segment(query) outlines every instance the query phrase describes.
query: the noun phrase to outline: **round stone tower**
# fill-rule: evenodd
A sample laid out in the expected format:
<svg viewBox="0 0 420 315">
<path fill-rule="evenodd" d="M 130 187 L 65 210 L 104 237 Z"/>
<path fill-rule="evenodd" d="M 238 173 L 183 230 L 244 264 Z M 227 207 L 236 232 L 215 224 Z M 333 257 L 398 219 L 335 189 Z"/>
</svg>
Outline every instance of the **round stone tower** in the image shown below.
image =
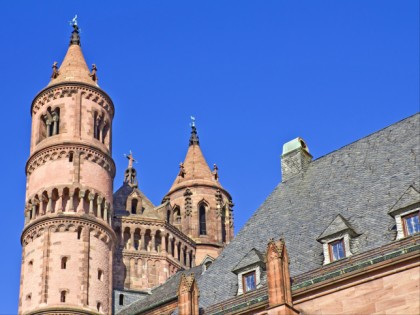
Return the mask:
<svg viewBox="0 0 420 315">
<path fill-rule="evenodd" d="M 21 237 L 22 249 L 22 260 L 19 305 L 19 314 L 110 314 L 112 310 L 112 261 L 116 236 L 111 227 L 113 179 L 115 174 L 115 166 L 111 156 L 112 132 L 112 121 L 114 113 L 114 107 L 111 98 L 97 85 L 97 70 L 95 65 L 89 70 L 82 53 L 77 23 L 74 21 L 69 48 L 60 68 L 54 62 L 50 84 L 35 96 L 31 108 L 32 121 L 30 155 L 26 168 L 27 180 L 26 191 L 25 224 Z"/>
<path fill-rule="evenodd" d="M 232 212 L 233 204 L 230 194 L 223 188 L 219 181 L 218 169 L 216 165 L 213 166 L 213 171 L 211 171 L 200 148 L 198 134 L 193 120 L 188 150 L 184 162 L 180 164 L 180 170 L 171 188 L 164 198 L 164 201 L 169 200 L 172 208 L 167 214 L 167 221 L 176 227 L 196 242 L 195 264 L 205 263 L 208 255 L 213 259 L 217 257 L 225 245 L 229 243 L 233 238 L 233 216 Z"/>
</svg>

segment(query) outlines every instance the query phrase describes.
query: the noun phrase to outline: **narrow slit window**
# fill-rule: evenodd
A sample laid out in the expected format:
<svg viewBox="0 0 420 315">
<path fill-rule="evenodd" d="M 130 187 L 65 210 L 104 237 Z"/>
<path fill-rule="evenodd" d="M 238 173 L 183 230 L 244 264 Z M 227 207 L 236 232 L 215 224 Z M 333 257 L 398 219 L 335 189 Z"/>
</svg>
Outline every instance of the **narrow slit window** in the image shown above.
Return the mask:
<svg viewBox="0 0 420 315">
<path fill-rule="evenodd" d="M 60 296 L 60 302 L 65 303 L 66 301 L 66 291 L 61 291 Z"/>
<path fill-rule="evenodd" d="M 131 212 L 132 214 L 136 214 L 137 213 L 137 209 L 138 201 L 135 197 L 133 200 L 132 198 L 131 208 Z"/>
<path fill-rule="evenodd" d="M 119 296 L 119 305 L 124 305 L 124 296 L 125 295 L 121 294 Z"/>
<path fill-rule="evenodd" d="M 103 271 L 100 269 L 98 269 L 98 280 L 103 281 Z"/>
<path fill-rule="evenodd" d="M 62 257 L 61 262 L 61 269 L 67 269 L 67 267 L 68 257 Z"/>
</svg>

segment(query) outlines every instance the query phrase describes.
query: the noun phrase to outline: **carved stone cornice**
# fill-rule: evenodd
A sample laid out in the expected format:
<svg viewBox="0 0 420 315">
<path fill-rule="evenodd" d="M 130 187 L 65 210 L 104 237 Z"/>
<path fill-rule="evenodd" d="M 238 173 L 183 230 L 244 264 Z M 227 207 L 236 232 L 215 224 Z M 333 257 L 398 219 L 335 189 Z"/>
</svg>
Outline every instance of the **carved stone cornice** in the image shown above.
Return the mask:
<svg viewBox="0 0 420 315">
<path fill-rule="evenodd" d="M 50 216 L 44 216 L 40 219 L 28 224 L 24 229 L 21 236 L 21 242 L 22 246 L 30 243 L 34 239 L 42 235 L 45 229 L 49 229 L 53 232 L 68 231 L 72 231 L 76 232 L 79 227 L 86 227 L 97 232 L 93 235 L 103 241 L 108 245 L 116 243 L 116 236 L 113 230 L 105 223 L 95 219 L 94 217 L 89 217 L 86 215 L 80 216 L 64 214 Z"/>
<path fill-rule="evenodd" d="M 65 82 L 45 88 L 36 95 L 32 103 L 31 108 L 31 115 L 36 114 L 39 109 L 53 100 L 60 98 L 69 97 L 81 91 L 82 97 L 85 99 L 91 100 L 99 105 L 110 114 L 111 118 L 113 118 L 115 112 L 113 103 L 110 97 L 102 90 L 96 87 L 85 84 L 78 82 Z"/>
<path fill-rule="evenodd" d="M 26 172 L 27 176 L 31 174 L 36 168 L 43 165 L 49 161 L 56 160 L 64 158 L 68 158 L 70 152 L 78 152 L 83 153 L 80 158 L 95 163 L 96 163 L 108 171 L 113 178 L 115 175 L 116 168 L 113 159 L 107 154 L 103 152 L 98 149 L 81 144 L 58 144 L 60 145 L 55 145 L 42 149 L 31 156 L 28 160 L 26 164 Z"/>
</svg>

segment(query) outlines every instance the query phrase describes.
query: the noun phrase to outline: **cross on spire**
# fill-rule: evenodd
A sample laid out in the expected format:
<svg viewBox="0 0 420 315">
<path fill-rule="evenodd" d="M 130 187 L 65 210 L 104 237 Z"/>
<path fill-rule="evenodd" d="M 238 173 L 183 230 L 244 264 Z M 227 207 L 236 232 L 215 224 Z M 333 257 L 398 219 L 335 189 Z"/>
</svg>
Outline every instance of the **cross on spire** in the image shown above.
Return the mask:
<svg viewBox="0 0 420 315">
<path fill-rule="evenodd" d="M 131 151 L 132 150 L 130 150 L 128 155 L 124 154 L 125 157 L 129 160 L 128 164 L 128 168 L 132 168 L 133 166 L 133 162 L 136 162 L 136 160 L 135 160 Z"/>
</svg>

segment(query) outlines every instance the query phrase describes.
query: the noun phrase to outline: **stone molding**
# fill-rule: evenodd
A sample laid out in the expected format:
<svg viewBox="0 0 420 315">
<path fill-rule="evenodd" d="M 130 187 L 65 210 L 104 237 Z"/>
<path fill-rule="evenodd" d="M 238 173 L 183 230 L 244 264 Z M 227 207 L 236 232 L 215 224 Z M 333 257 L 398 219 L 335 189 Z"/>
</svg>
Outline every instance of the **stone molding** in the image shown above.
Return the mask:
<svg viewBox="0 0 420 315">
<path fill-rule="evenodd" d="M 116 243 L 116 236 L 113 230 L 100 223 L 84 217 L 73 216 L 51 217 L 47 217 L 26 227 L 22 233 L 21 238 L 21 243 L 23 247 L 35 239 L 43 235 L 44 230 L 48 229 L 53 232 L 69 231 L 76 232 L 80 227 L 85 228 L 89 228 L 89 231 L 96 231 L 93 236 L 104 241 L 109 246 Z"/>
<path fill-rule="evenodd" d="M 32 174 L 33 171 L 38 167 L 43 165 L 49 161 L 56 160 L 64 158 L 68 158 L 71 152 L 77 153 L 76 152 L 82 153 L 81 158 L 85 160 L 90 161 L 99 165 L 109 172 L 113 179 L 115 175 L 116 169 L 113 159 L 106 154 L 99 150 L 95 148 L 80 144 L 71 144 L 67 145 L 55 145 L 42 149 L 34 154 L 30 157 L 26 164 L 26 172 L 27 176 Z"/>
<path fill-rule="evenodd" d="M 83 98 L 89 100 L 91 100 L 101 106 L 105 110 L 110 113 L 112 119 L 115 111 L 113 103 L 109 96 L 102 90 L 89 85 L 78 82 L 70 83 L 72 82 L 66 82 L 49 87 L 45 88 L 36 95 L 32 103 L 31 108 L 31 114 L 33 115 L 45 105 L 54 100 L 59 98 L 70 97 L 80 91 Z"/>
</svg>

